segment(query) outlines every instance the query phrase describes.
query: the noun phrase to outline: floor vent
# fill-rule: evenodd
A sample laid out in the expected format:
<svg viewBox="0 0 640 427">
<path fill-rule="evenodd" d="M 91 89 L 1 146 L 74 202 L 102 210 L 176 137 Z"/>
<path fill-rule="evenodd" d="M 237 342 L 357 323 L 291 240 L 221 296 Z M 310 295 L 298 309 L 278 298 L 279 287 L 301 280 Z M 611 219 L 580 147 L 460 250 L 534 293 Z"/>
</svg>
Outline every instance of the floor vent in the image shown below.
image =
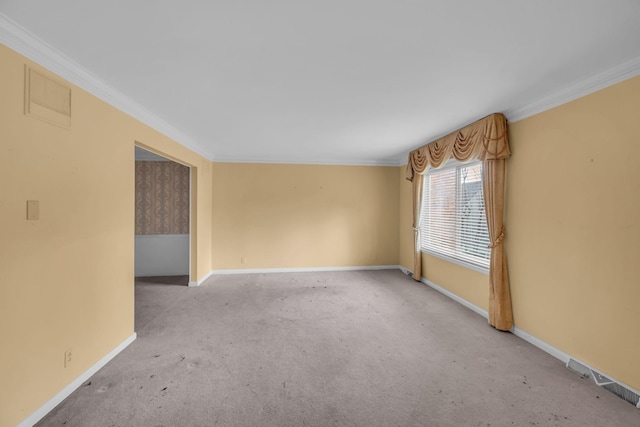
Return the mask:
<svg viewBox="0 0 640 427">
<path fill-rule="evenodd" d="M 577 361 L 571 358 L 567 364 L 568 368 L 581 375 L 586 378 L 589 378 L 599 386 L 609 391 L 640 409 L 640 395 L 615 381 L 597 372 Z"/>
</svg>

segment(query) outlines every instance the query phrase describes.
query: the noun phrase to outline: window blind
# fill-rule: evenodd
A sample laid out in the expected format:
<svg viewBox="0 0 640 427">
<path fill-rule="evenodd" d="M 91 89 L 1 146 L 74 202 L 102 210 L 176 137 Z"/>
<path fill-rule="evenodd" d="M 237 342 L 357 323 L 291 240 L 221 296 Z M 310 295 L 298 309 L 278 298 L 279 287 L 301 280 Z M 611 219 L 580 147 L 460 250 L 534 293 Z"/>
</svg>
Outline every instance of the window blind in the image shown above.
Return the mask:
<svg viewBox="0 0 640 427">
<path fill-rule="evenodd" d="M 424 177 L 422 207 L 420 224 L 421 234 L 421 249 L 426 252 L 463 262 L 485 269 L 489 268 L 490 252 L 482 186 L 482 163 L 478 161 L 466 164 L 450 163 L 443 168 L 430 170 Z"/>
</svg>

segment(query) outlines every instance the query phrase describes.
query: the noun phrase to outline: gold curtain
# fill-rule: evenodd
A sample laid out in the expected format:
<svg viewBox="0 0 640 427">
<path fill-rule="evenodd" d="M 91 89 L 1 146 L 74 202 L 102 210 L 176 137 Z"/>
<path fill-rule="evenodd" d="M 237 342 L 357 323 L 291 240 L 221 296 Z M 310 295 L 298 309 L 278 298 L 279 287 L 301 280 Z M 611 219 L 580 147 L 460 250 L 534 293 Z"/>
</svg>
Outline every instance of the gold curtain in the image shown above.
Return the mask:
<svg viewBox="0 0 640 427">
<path fill-rule="evenodd" d="M 505 231 L 503 221 L 505 173 L 505 161 L 510 155 L 507 132 L 506 118 L 501 113 L 496 113 L 482 119 L 444 137 L 412 151 L 409 155 L 405 178 L 413 182 L 413 203 L 415 236 L 414 279 L 420 281 L 422 272 L 419 236 L 420 236 L 419 221 L 421 202 L 421 193 L 415 193 L 423 187 L 417 181 L 422 182 L 422 175 L 430 168 L 438 168 L 452 158 L 462 162 L 477 159 L 483 161 L 483 187 L 489 235 L 491 241 L 490 272 L 489 324 L 501 330 L 510 330 L 513 324 L 510 292 L 506 259 L 503 242 Z"/>
<path fill-rule="evenodd" d="M 490 269 L 489 323 L 500 330 L 510 330 L 513 324 L 510 290 L 506 257 L 503 243 L 505 230 L 503 224 L 504 193 L 505 183 L 505 159 L 496 159 L 494 160 L 484 160 L 483 165 L 483 189 L 489 236 L 491 242 Z"/>
<path fill-rule="evenodd" d="M 422 202 L 422 197 L 423 179 L 415 179 L 412 181 L 413 195 L 412 199 L 413 201 L 413 219 L 414 241 L 414 261 L 413 278 L 419 281 L 421 277 L 422 273 L 420 242 L 420 213 Z"/>
</svg>

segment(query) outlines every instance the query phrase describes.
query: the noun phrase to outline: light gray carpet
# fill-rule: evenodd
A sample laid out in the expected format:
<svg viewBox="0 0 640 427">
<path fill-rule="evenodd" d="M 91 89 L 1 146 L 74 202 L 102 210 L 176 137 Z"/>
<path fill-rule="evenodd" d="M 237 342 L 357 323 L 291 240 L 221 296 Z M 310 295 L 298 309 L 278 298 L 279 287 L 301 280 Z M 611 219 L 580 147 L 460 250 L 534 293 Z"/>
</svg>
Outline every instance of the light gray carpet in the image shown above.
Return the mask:
<svg viewBox="0 0 640 427">
<path fill-rule="evenodd" d="M 136 287 L 136 341 L 88 381 L 41 422 L 41 426 L 506 426 L 640 426 L 640 412 L 628 403 L 568 370 L 562 363 L 511 334 L 493 330 L 482 317 L 397 271 L 343 272 L 214 276 L 198 288 L 162 284 L 138 283 Z"/>
</svg>

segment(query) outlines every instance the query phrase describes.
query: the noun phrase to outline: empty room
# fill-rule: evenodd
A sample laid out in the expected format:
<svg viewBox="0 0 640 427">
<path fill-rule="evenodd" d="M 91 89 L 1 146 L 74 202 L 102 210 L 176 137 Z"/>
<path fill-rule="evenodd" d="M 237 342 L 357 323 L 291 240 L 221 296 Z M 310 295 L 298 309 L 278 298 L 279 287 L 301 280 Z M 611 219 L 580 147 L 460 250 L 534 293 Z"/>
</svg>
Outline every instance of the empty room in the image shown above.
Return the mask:
<svg viewBox="0 0 640 427">
<path fill-rule="evenodd" d="M 503 1 L 395 1 L 101 2 L 1 0 L 0 11 L 0 426 L 640 426 L 640 167 L 640 3 L 631 0 Z"/>
</svg>

